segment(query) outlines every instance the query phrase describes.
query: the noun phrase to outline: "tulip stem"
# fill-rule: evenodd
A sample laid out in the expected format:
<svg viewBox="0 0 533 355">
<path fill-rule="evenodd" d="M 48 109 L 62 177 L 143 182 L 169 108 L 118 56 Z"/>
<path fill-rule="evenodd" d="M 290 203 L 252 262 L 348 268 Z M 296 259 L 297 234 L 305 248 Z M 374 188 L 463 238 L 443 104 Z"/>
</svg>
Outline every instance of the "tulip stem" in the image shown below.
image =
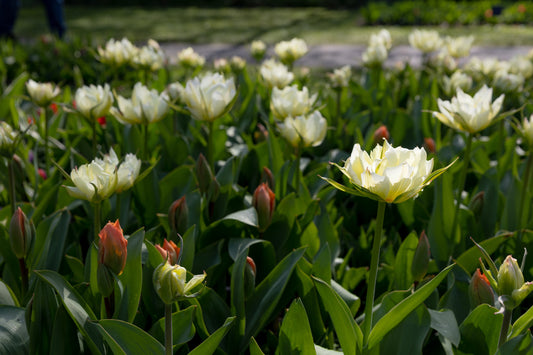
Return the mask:
<svg viewBox="0 0 533 355">
<path fill-rule="evenodd" d="M 207 160 L 210 167 L 213 173 L 214 174 L 215 174 L 214 165 L 214 150 L 213 133 L 214 123 L 215 122 L 212 121 L 208 122 L 208 131 L 207 152 Z"/>
<path fill-rule="evenodd" d="M 23 299 L 25 294 L 28 287 L 28 270 L 26 266 L 25 260 L 24 258 L 20 258 L 19 260 L 18 258 L 19 264 L 19 266 L 21 274 L 21 300 Z"/>
<path fill-rule="evenodd" d="M 504 308 L 504 312 L 503 313 L 504 317 L 502 323 L 498 344 L 498 348 L 499 348 L 506 342 L 510 324 L 511 324 L 512 314 L 512 310 L 508 309 L 509 308 Z"/>
<path fill-rule="evenodd" d="M 98 202 L 94 203 L 94 229 L 95 241 L 98 245 L 99 234 L 101 227 L 101 202 Z"/>
<path fill-rule="evenodd" d="M 8 160 L 9 182 L 9 193 L 12 215 L 15 214 L 16 206 L 16 194 L 15 183 L 14 162 L 13 158 L 12 158 Z"/>
<path fill-rule="evenodd" d="M 48 128 L 48 124 L 46 112 L 46 107 L 41 107 L 41 121 L 43 122 L 44 126 L 44 138 L 45 160 L 45 165 L 46 173 L 49 174 L 50 162 L 49 141 L 48 134 L 49 136 Z"/>
<path fill-rule="evenodd" d="M 533 164 L 533 152 L 530 152 L 527 159 L 526 168 L 524 175 L 523 186 L 520 202 L 520 206 L 519 210 L 520 216 L 520 230 L 518 238 L 521 240 L 522 232 L 525 227 L 527 215 L 524 210 L 525 201 L 529 194 L 529 181 L 531 173 L 531 169 Z"/>
<path fill-rule="evenodd" d="M 300 177 L 301 173 L 300 169 L 301 151 L 300 147 L 299 147 L 297 148 L 296 149 L 296 165 L 295 170 L 296 178 L 296 182 L 295 186 L 296 194 L 299 195 L 300 185 Z"/>
<path fill-rule="evenodd" d="M 375 228 L 375 232 L 371 257 L 371 264 L 369 274 L 369 278 L 367 290 L 365 309 L 364 313 L 363 334 L 363 345 L 366 346 L 372 326 L 372 317 L 376 285 L 380 251 L 386 202 L 379 201 Z"/>
<path fill-rule="evenodd" d="M 165 343 L 166 355 L 172 355 L 173 353 L 173 348 L 172 327 L 172 304 L 165 304 Z"/>
<path fill-rule="evenodd" d="M 97 151 L 97 123 L 95 118 L 93 118 L 91 119 L 92 123 L 92 149 L 93 157 L 96 157 Z"/>
<path fill-rule="evenodd" d="M 472 142 L 473 136 L 469 133 L 467 133 L 467 138 L 466 147 L 463 160 L 463 167 L 459 179 L 456 201 L 455 209 L 451 231 L 451 235 L 453 242 L 452 250 L 460 241 L 460 235 L 457 235 L 457 230 L 459 223 L 458 224 L 460 206 L 461 204 L 462 191 L 464 190 L 471 152 Z"/>
<path fill-rule="evenodd" d="M 142 125 L 143 137 L 143 160 L 147 161 L 149 157 L 148 150 L 148 124 L 144 124 Z"/>
</svg>

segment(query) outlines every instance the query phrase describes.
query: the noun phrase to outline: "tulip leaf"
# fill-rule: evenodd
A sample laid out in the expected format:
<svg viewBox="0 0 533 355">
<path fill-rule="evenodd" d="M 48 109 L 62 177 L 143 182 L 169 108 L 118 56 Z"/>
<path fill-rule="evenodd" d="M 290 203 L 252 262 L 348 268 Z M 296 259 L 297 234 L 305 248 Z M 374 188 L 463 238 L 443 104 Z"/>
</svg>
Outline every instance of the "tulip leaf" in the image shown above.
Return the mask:
<svg viewBox="0 0 533 355">
<path fill-rule="evenodd" d="M 361 329 L 354 320 L 350 310 L 346 304 L 338 294 L 333 289 L 333 288 L 323 281 L 317 278 L 314 278 L 316 288 L 326 311 L 329 315 L 333 323 L 340 345 L 340 346 L 345 354 L 360 354 L 362 349 L 363 341 L 363 335 Z"/>
<path fill-rule="evenodd" d="M 459 266 L 463 268 L 468 274 L 472 274 L 479 265 L 480 262 L 479 259 L 484 256 L 478 246 L 474 245 L 459 256 L 455 262 Z M 513 235 L 512 233 L 504 233 L 485 240 L 479 243 L 478 244 L 489 254 L 493 253 L 498 249 L 500 245 Z M 493 267 L 491 267 L 491 271 L 494 273 Z M 497 269 L 495 274 L 497 276 Z"/>
<path fill-rule="evenodd" d="M 464 353 L 470 353 L 491 355 L 495 353 L 497 349 L 499 334 L 503 319 L 503 314 L 497 314 L 497 309 L 486 304 L 482 304 L 474 309 L 460 325 L 461 339 L 458 350 Z"/>
<path fill-rule="evenodd" d="M 497 355 L 529 355 L 533 353 L 533 338 L 529 329 L 526 332 L 505 342 L 498 350 Z"/>
<path fill-rule="evenodd" d="M 398 290 L 404 290 L 409 288 L 413 281 L 413 275 L 412 277 L 411 267 L 415 253 L 418 243 L 418 239 L 415 233 L 411 232 L 405 239 L 402 243 L 396 255 L 394 266 L 394 288 Z"/>
<path fill-rule="evenodd" d="M 39 277 L 46 282 L 55 290 L 70 316 L 75 323 L 78 329 L 88 344 L 92 352 L 95 354 L 105 353 L 102 337 L 91 321 L 97 318 L 85 301 L 69 283 L 62 278 L 64 277 L 53 271 L 47 270 L 33 271 Z"/>
<path fill-rule="evenodd" d="M 185 309 L 172 313 L 172 323 L 173 345 L 175 348 L 178 346 L 187 342 L 193 338 L 195 333 L 195 328 L 193 322 L 195 310 L 199 307 L 196 306 L 190 306 Z M 154 324 L 150 331 L 150 333 L 154 338 L 163 343 L 165 338 L 165 318 L 163 317 Z"/>
<path fill-rule="evenodd" d="M 120 354 L 128 355 L 161 354 L 165 353 L 164 347 L 154 338 L 143 330 L 132 324 L 121 320 L 109 319 L 105 319 L 98 322 L 101 327 L 98 328 L 101 334 L 115 355 Z"/>
<path fill-rule="evenodd" d="M 230 317 L 226 319 L 223 325 L 212 334 L 204 341 L 190 352 L 189 351 L 189 355 L 210 355 L 214 353 L 217 349 L 220 343 L 224 337 L 231 328 L 235 319 L 235 317 Z"/>
<path fill-rule="evenodd" d="M 317 355 L 341 355 L 345 354 L 344 352 L 327 349 L 315 344 L 314 345 L 315 351 Z"/>
<path fill-rule="evenodd" d="M 250 207 L 250 208 L 232 213 L 221 219 L 224 220 L 235 220 L 240 222 L 251 226 L 256 227 L 258 226 L 258 217 L 256 211 L 254 207 Z"/>
<path fill-rule="evenodd" d="M 530 307 L 527 312 L 523 314 L 513 323 L 511 331 L 507 339 L 511 339 L 523 333 L 533 325 L 533 307 Z"/>
<path fill-rule="evenodd" d="M 311 330 L 305 308 L 301 300 L 297 297 L 292 303 L 288 311 L 283 319 L 279 335 L 279 340 L 277 354 L 315 354 L 315 352 Z"/>
<path fill-rule="evenodd" d="M 78 332 L 76 326 L 66 310 L 64 306 L 59 307 L 55 316 L 50 342 L 50 348 L 46 350 L 51 354 L 58 355 L 63 355 L 79 354 L 81 353 L 80 344 L 78 337 Z"/>
<path fill-rule="evenodd" d="M 13 306 L 18 307 L 20 306 L 19 302 L 17 298 L 11 289 L 5 282 L 0 279 L 0 305 Z"/>
<path fill-rule="evenodd" d="M 368 340 L 368 349 L 371 349 L 378 344 L 384 336 L 421 304 L 424 302 L 437 287 L 456 264 L 451 264 L 443 270 L 434 278 L 408 297 L 403 300 L 395 306 L 375 324 L 370 333 Z"/>
<path fill-rule="evenodd" d="M 262 351 L 254 337 L 252 337 L 250 341 L 250 345 L 249 349 L 250 355 L 264 355 L 263 351 Z"/>
<path fill-rule="evenodd" d="M 16 355 L 21 354 L 28 354 L 29 352 L 30 338 L 27 330 L 25 318 L 25 309 L 23 308 L 2 305 L 0 308 L 0 354 L 12 354 Z"/>
<path fill-rule="evenodd" d="M 456 347 L 459 345 L 460 339 L 460 334 L 459 327 L 456 320 L 454 313 L 450 310 L 436 311 L 437 310 L 428 309 L 429 313 L 431 317 L 431 328 L 437 331 L 441 335 L 446 338 Z"/>
<path fill-rule="evenodd" d="M 122 294 L 117 286 L 115 288 L 115 303 L 116 307 L 114 316 L 113 318 L 121 319 L 132 323 L 137 313 L 140 300 L 142 288 L 142 266 L 141 253 L 145 234 L 144 229 L 140 229 L 133 234 L 128 239 L 126 264 L 122 274 L 118 278 L 122 282 L 123 290 Z"/>
<path fill-rule="evenodd" d="M 247 250 L 251 246 L 258 243 L 265 243 L 266 241 L 259 239 L 241 239 L 233 238 L 229 240 L 228 251 L 229 255 L 235 262 L 240 255 L 240 254 Z"/>
</svg>

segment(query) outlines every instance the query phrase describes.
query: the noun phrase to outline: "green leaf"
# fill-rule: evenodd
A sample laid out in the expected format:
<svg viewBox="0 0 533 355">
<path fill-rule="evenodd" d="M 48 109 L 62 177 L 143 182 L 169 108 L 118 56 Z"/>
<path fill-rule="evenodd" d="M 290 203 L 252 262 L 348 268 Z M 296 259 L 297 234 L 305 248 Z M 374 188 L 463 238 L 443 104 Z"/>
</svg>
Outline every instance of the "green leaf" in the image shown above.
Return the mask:
<svg viewBox="0 0 533 355">
<path fill-rule="evenodd" d="M 222 326 L 212 334 L 203 342 L 189 353 L 189 355 L 208 355 L 212 354 L 217 350 L 218 346 L 231 327 L 235 318 L 236 317 L 228 317 Z"/>
<path fill-rule="evenodd" d="M 501 346 L 496 355 L 528 355 L 533 353 L 533 345 L 532 338 L 529 328 L 526 333 L 520 335 L 506 342 Z"/>
<path fill-rule="evenodd" d="M 99 332 L 91 324 L 91 320 L 95 320 L 96 317 L 85 301 L 68 282 L 63 279 L 61 275 L 53 271 L 48 270 L 34 271 L 39 277 L 46 282 L 56 291 L 67 311 L 73 320 L 94 354 L 104 353 L 103 340 Z"/>
<path fill-rule="evenodd" d="M 187 342 L 193 338 L 195 333 L 195 328 L 193 324 L 194 313 L 198 306 L 190 306 L 183 310 L 172 313 L 172 323 L 173 345 L 176 347 Z M 164 342 L 165 334 L 165 318 L 163 317 L 155 323 L 149 333 L 160 342 Z"/>
<path fill-rule="evenodd" d="M 165 349 L 161 344 L 146 332 L 134 325 L 120 320 L 110 319 L 98 321 L 98 324 L 102 326 L 99 328 L 100 332 L 115 355 L 120 354 L 135 355 L 154 354 L 165 354 Z"/>
<path fill-rule="evenodd" d="M 361 302 L 360 298 L 356 295 L 352 293 L 345 289 L 342 285 L 338 284 L 335 280 L 331 280 L 331 286 L 335 292 L 339 295 L 349 308 L 354 317 L 360 306 Z"/>
<path fill-rule="evenodd" d="M 250 348 L 249 346 L 250 355 L 264 355 L 264 354 L 258 344 L 254 337 L 252 337 L 250 341 Z"/>
<path fill-rule="evenodd" d="M 240 222 L 251 226 L 256 227 L 258 226 L 258 219 L 256 211 L 254 207 L 250 207 L 250 208 L 232 213 L 221 219 L 224 220 L 235 220 Z"/>
<path fill-rule="evenodd" d="M 0 305 L 13 306 L 18 307 L 20 306 L 18 300 L 11 289 L 10 290 L 9 286 L 0 279 Z"/>
<path fill-rule="evenodd" d="M 294 300 L 285 316 L 284 316 L 279 335 L 279 342 L 276 354 L 315 354 L 315 352 L 311 330 L 305 309 L 301 300 L 299 299 Z"/>
<path fill-rule="evenodd" d="M 459 344 L 461 338 L 459 328 L 454 313 L 450 310 L 445 310 L 439 311 L 428 309 L 429 313 L 431 317 L 431 328 L 437 331 L 441 335 L 450 340 L 451 343 L 457 347 Z"/>
<path fill-rule="evenodd" d="M 57 311 L 53 326 L 53 330 L 51 336 L 49 354 L 59 355 L 63 354 L 66 355 L 77 354 L 81 353 L 77 329 L 65 308 L 61 306 Z"/>
<path fill-rule="evenodd" d="M 479 248 L 474 245 L 459 256 L 456 261 L 456 264 L 464 269 L 468 274 L 472 274 L 476 268 L 480 266 L 479 259 L 483 256 Z M 479 243 L 488 254 L 495 252 L 503 242 L 505 242 L 508 238 L 512 237 L 512 234 L 506 233 L 505 234 L 501 234 L 485 240 Z"/>
<path fill-rule="evenodd" d="M 372 349 L 376 344 L 377 346 L 382 338 L 392 329 L 397 325 L 415 309 L 427 298 L 446 276 L 451 269 L 456 265 L 452 264 L 447 267 L 443 270 L 434 278 L 411 295 L 399 303 L 376 323 L 370 333 L 368 340 L 368 349 Z"/>
<path fill-rule="evenodd" d="M 313 259 L 312 274 L 318 278 L 325 281 L 327 283 L 331 283 L 331 259 L 329 247 L 327 242 L 319 251 L 315 256 L 314 261 Z"/>
<path fill-rule="evenodd" d="M 26 309 L 12 306 L 0 306 L 0 354 L 28 354 L 29 352 L 30 339 L 27 331 L 25 317 L 25 310 Z"/>
<path fill-rule="evenodd" d="M 246 304 L 246 332 L 241 344 L 241 349 L 247 346 L 249 338 L 256 335 L 271 318 L 286 287 L 295 266 L 305 252 L 305 248 L 299 248 L 289 254 L 281 261 L 277 265 L 270 273 L 256 288 L 254 292 Z"/>
<path fill-rule="evenodd" d="M 527 312 L 523 314 L 513 323 L 511 331 L 507 339 L 511 339 L 523 333 L 533 325 L 533 307 L 530 307 Z"/>
<path fill-rule="evenodd" d="M 361 330 L 355 322 L 350 310 L 346 304 L 336 292 L 326 283 L 320 279 L 314 278 L 316 288 L 326 311 L 329 315 L 333 323 L 341 348 L 345 354 L 360 354 L 362 349 L 363 341 L 363 335 Z"/>
<path fill-rule="evenodd" d="M 482 304 L 474 309 L 463 322 L 460 327 L 461 337 L 461 341 L 458 348 L 462 353 L 473 353 L 481 355 L 491 355 L 495 353 L 497 349 L 499 334 L 503 319 L 503 314 L 497 314 L 497 309 L 486 304 Z"/>
<path fill-rule="evenodd" d="M 142 265 L 141 254 L 145 233 L 143 229 L 137 231 L 132 235 L 128 239 L 126 264 L 123 273 L 118 278 L 122 284 L 122 294 L 119 288 L 115 285 L 115 303 L 116 307 L 114 316 L 113 318 L 121 319 L 132 323 L 138 311 L 142 288 Z"/>
<path fill-rule="evenodd" d="M 396 255 L 394 266 L 394 289 L 399 290 L 404 290 L 409 288 L 413 282 L 413 278 L 411 270 L 411 266 L 418 243 L 418 239 L 415 232 L 411 232 L 405 239 L 402 243 Z"/>
<path fill-rule="evenodd" d="M 337 351 L 324 348 L 318 345 L 314 344 L 315 350 L 317 355 L 341 355 L 346 353 L 338 351 Z"/>
<path fill-rule="evenodd" d="M 266 241 L 259 239 L 248 239 L 232 238 L 229 242 L 228 247 L 228 251 L 229 255 L 232 259 L 232 260 L 236 261 L 239 256 L 245 251 L 249 249 L 253 245 L 259 243 L 263 243 Z"/>
<path fill-rule="evenodd" d="M 435 182 L 434 187 L 434 197 L 433 208 L 428 227 L 427 234 L 430 244 L 432 254 L 439 265 L 445 265 L 449 258 L 452 248 L 450 240 L 448 239 L 451 234 L 451 225 L 450 221 L 453 219 L 454 207 L 454 196 L 452 188 L 452 179 L 450 174 L 446 174 L 440 179 Z"/>
</svg>

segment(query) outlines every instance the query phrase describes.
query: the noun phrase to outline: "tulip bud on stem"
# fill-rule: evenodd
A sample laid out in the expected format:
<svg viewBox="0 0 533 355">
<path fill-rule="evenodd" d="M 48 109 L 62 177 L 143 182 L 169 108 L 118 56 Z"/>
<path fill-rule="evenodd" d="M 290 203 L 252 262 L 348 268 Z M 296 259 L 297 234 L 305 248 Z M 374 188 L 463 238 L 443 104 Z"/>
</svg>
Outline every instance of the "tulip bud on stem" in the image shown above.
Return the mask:
<svg viewBox="0 0 533 355">
<path fill-rule="evenodd" d="M 382 201 L 378 201 L 378 209 L 375 227 L 375 232 L 371 257 L 371 264 L 369 273 L 369 280 L 367 290 L 365 309 L 364 313 L 363 334 L 363 345 L 366 346 L 367 344 L 372 325 L 372 315 L 374 301 L 378 267 L 379 263 L 380 247 L 381 243 L 383 226 L 386 203 Z"/>
<path fill-rule="evenodd" d="M 106 315 L 107 318 L 112 318 L 114 313 L 114 289 L 109 296 L 104 297 L 104 303 Z"/>
</svg>

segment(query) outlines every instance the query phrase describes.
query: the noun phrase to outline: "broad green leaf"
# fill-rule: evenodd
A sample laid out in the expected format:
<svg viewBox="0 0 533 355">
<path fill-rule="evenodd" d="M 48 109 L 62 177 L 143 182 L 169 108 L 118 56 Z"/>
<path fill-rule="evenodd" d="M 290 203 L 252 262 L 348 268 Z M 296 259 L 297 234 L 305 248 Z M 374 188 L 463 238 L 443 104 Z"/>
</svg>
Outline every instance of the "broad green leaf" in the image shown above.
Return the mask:
<svg viewBox="0 0 533 355">
<path fill-rule="evenodd" d="M 50 346 L 50 342 L 57 312 L 60 304 L 54 290 L 43 280 L 37 278 L 34 283 L 32 303 L 31 309 L 31 314 L 27 315 L 32 319 L 29 325 L 29 335 L 32 340 L 30 343 L 30 354 L 43 354 L 49 352 Z M 63 341 L 68 341 L 65 332 Z"/>
<path fill-rule="evenodd" d="M 496 355 L 529 355 L 533 353 L 533 341 L 529 328 L 527 332 L 511 339 L 504 343 L 499 349 Z"/>
<path fill-rule="evenodd" d="M 491 355 L 495 353 L 497 349 L 499 334 L 503 318 L 503 314 L 497 314 L 497 309 L 486 304 L 482 304 L 474 309 L 463 322 L 460 326 L 461 337 L 461 341 L 458 348 L 462 353 L 473 353 L 481 355 Z"/>
<path fill-rule="evenodd" d="M 263 351 L 262 351 L 254 337 L 252 337 L 250 341 L 250 348 L 249 346 L 250 355 L 264 355 Z"/>
<path fill-rule="evenodd" d="M 376 323 L 370 333 L 368 340 L 368 349 L 371 349 L 380 342 L 383 337 L 392 329 L 397 325 L 415 309 L 427 298 L 446 276 L 455 265 L 453 264 L 447 267 L 443 270 L 434 278 L 411 295 L 399 303 Z"/>
<path fill-rule="evenodd" d="M 459 328 L 454 314 L 451 310 L 435 311 L 437 310 L 428 309 L 429 313 L 431 317 L 431 328 L 437 331 L 441 335 L 450 340 L 451 343 L 456 347 L 458 346 L 461 338 Z"/>
<path fill-rule="evenodd" d="M 121 319 L 132 323 L 138 311 L 142 288 L 142 266 L 141 253 L 145 234 L 144 229 L 140 229 L 128 238 L 126 265 L 122 274 L 118 277 L 122 284 L 122 295 L 117 285 L 115 288 L 115 313 L 113 318 Z"/>
<path fill-rule="evenodd" d="M 241 345 L 241 349 L 247 346 L 249 338 L 256 335 L 271 318 L 286 287 L 295 266 L 305 252 L 305 248 L 300 248 L 287 255 L 256 288 L 255 291 L 246 303 L 246 332 Z"/>
<path fill-rule="evenodd" d="M 235 220 L 240 222 L 251 226 L 256 227 L 258 226 L 258 219 L 256 211 L 254 207 L 250 207 L 250 208 L 232 213 L 224 217 L 223 220 Z"/>
<path fill-rule="evenodd" d="M 319 251 L 315 256 L 313 261 L 312 272 L 313 275 L 329 284 L 331 280 L 331 259 L 329 247 L 327 242 Z"/>
<path fill-rule="evenodd" d="M 246 265 L 247 254 L 248 256 L 247 250 L 243 250 L 239 255 L 234 264 L 231 274 L 231 312 L 233 316 L 236 316 L 236 327 L 233 328 L 230 336 L 232 345 L 238 346 L 238 339 L 240 339 L 244 336 L 246 323 L 245 306 L 245 278 L 244 274 Z"/>
<path fill-rule="evenodd" d="M 301 300 L 299 299 L 294 300 L 285 316 L 284 316 L 279 335 L 279 340 L 277 354 L 315 354 L 315 352 L 311 330 L 305 309 Z"/>
<path fill-rule="evenodd" d="M 25 310 L 26 309 L 12 306 L 0 306 L 0 354 L 28 354 L 29 352 L 30 338 L 26 327 L 25 314 Z"/>
<path fill-rule="evenodd" d="M 316 354 L 319 355 L 341 355 L 346 353 L 338 351 L 337 351 L 324 348 L 318 345 L 314 344 Z"/>
<path fill-rule="evenodd" d="M 19 302 L 13 292 L 6 283 L 4 283 L 0 278 L 0 305 L 8 306 L 12 306 L 19 307 Z"/>
<path fill-rule="evenodd" d="M 133 324 L 125 322 L 121 320 L 109 319 L 104 319 L 97 323 L 102 326 L 99 329 L 101 334 L 115 355 L 120 354 L 131 355 L 160 354 L 164 354 L 165 352 L 164 346 L 162 345 L 150 335 Z"/>
<path fill-rule="evenodd" d="M 434 200 L 433 207 L 427 231 L 427 235 L 429 240 L 432 254 L 439 265 L 445 265 L 449 258 L 452 248 L 450 237 L 451 235 L 451 225 L 450 221 L 453 219 L 454 207 L 454 196 L 452 188 L 452 179 L 451 174 L 445 174 L 442 178 L 437 180 L 434 184 Z"/>
<path fill-rule="evenodd" d="M 510 334 L 509 333 L 508 339 L 511 339 L 523 333 L 533 325 L 533 307 L 531 307 L 523 314 L 513 323 Z"/>
<path fill-rule="evenodd" d="M 56 355 L 69 355 L 81 353 L 77 330 L 76 326 L 71 318 L 65 308 L 61 306 L 57 311 L 53 326 L 53 330 L 51 336 L 49 353 Z"/>
<path fill-rule="evenodd" d="M 217 350 L 218 346 L 231 327 L 235 318 L 236 317 L 227 318 L 223 325 L 198 346 L 191 351 L 188 355 L 211 355 Z"/>
<path fill-rule="evenodd" d="M 328 313 L 333 323 L 341 348 L 345 354 L 360 354 L 362 349 L 363 341 L 363 335 L 361 330 L 355 322 L 350 310 L 346 304 L 336 292 L 330 286 L 320 279 L 314 278 L 315 284 L 321 300 L 327 313 Z"/>
<path fill-rule="evenodd" d="M 413 282 L 413 278 L 411 270 L 412 261 L 418 244 L 418 239 L 415 233 L 411 232 L 405 239 L 402 243 L 396 255 L 394 266 L 394 289 L 399 290 L 404 290 L 409 288 Z"/>
<path fill-rule="evenodd" d="M 356 295 L 350 292 L 343 287 L 334 280 L 331 280 L 331 286 L 335 292 L 339 295 L 349 308 L 353 316 L 355 316 L 360 306 L 361 302 L 360 298 Z"/>
<path fill-rule="evenodd" d="M 265 242 L 264 240 L 258 239 L 243 239 L 233 238 L 229 240 L 228 251 L 229 255 L 235 262 L 239 256 L 252 245 Z"/>
<path fill-rule="evenodd" d="M 478 266 L 480 268 L 479 260 L 482 256 L 482 254 L 478 247 L 474 245 L 459 256 L 456 261 L 456 264 L 464 269 L 468 274 L 472 274 Z M 485 240 L 479 243 L 488 254 L 495 252 L 503 242 L 505 242 L 508 238 L 512 237 L 512 234 L 507 233 L 505 234 L 501 234 Z"/>
<path fill-rule="evenodd" d="M 195 306 L 190 306 L 183 310 L 172 313 L 172 325 L 173 343 L 174 347 L 178 346 L 187 342 L 193 338 L 195 333 L 195 328 L 193 322 L 194 314 L 197 307 Z M 162 343 L 164 343 L 165 333 L 165 318 L 163 317 L 155 323 L 149 333 L 155 338 Z"/>
<path fill-rule="evenodd" d="M 69 283 L 63 279 L 61 275 L 53 271 L 47 270 L 43 270 L 39 271 L 34 271 L 37 275 L 39 277 L 46 282 L 56 291 L 67 311 L 73 320 L 94 354 L 104 353 L 103 340 L 100 334 L 94 327 L 90 325 L 91 321 L 96 319 L 95 315 L 84 300 L 79 295 Z"/>
</svg>

